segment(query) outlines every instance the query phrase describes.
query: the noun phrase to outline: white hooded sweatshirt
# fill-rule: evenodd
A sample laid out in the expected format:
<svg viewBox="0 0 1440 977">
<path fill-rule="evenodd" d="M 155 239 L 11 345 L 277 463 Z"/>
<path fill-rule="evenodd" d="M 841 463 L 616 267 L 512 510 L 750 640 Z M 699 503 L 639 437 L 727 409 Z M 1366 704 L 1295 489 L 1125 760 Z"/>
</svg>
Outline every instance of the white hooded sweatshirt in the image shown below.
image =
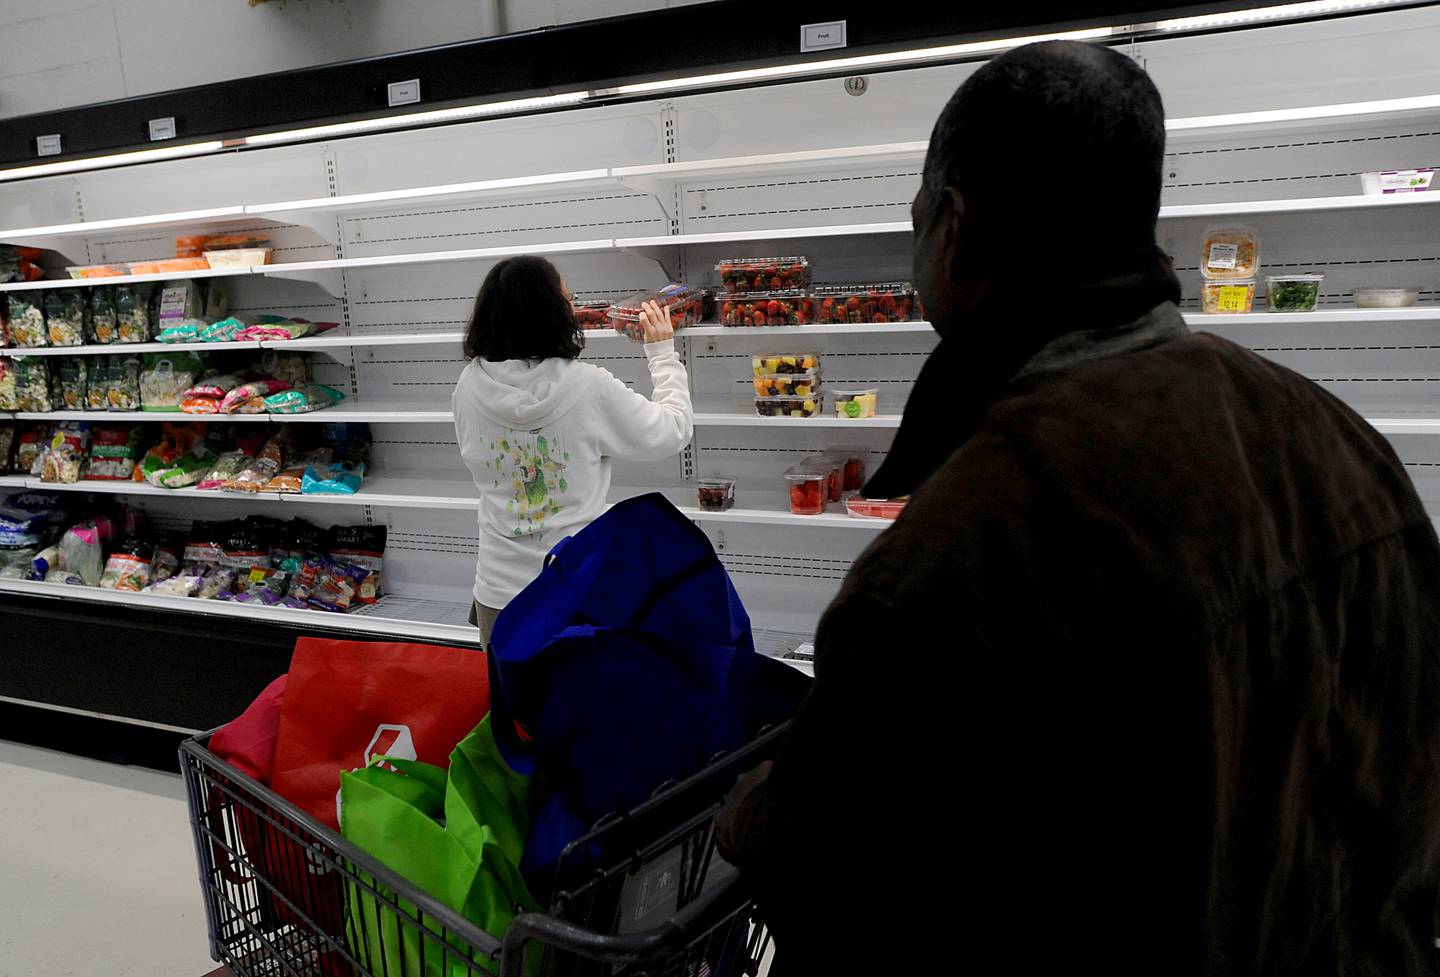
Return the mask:
<svg viewBox="0 0 1440 977">
<path fill-rule="evenodd" d="M 604 511 L 611 483 L 611 458 L 654 462 L 678 453 L 693 435 L 693 415 L 686 373 L 672 340 L 645 345 L 654 387 L 653 400 L 636 393 L 603 368 L 569 359 L 487 361 L 476 358 L 464 368 L 452 398 L 459 447 L 479 491 L 479 553 L 473 596 L 478 603 L 499 610 L 539 575 L 547 552 L 564 537 L 575 534 Z"/>
</svg>

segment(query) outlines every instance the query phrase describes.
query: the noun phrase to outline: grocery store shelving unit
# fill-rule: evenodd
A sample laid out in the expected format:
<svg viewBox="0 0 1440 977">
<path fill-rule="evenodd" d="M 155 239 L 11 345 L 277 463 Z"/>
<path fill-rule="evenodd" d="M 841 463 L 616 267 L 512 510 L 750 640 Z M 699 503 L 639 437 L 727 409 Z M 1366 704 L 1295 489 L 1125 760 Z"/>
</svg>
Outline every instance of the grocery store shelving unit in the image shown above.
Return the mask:
<svg viewBox="0 0 1440 977">
<path fill-rule="evenodd" d="M 386 600 L 360 615 L 332 616 L 178 600 L 153 607 L 238 622 L 473 642 L 464 618 L 473 571 L 475 493 L 454 444 L 448 395 L 461 368 L 460 336 L 480 279 L 497 259 L 526 252 L 551 257 L 579 298 L 617 298 L 675 278 L 715 286 L 714 261 L 732 254 L 808 254 L 818 282 L 884 282 L 910 278 L 910 208 L 930 127 L 944 101 L 975 65 L 949 65 L 878 74 L 864 98 L 849 96 L 835 78 L 701 94 L 146 165 L 0 186 L 0 242 L 52 247 L 70 264 L 121 262 L 169 255 L 176 233 L 263 230 L 275 246 L 274 264 L 207 274 L 239 314 L 292 314 L 341 324 L 333 332 L 292 342 L 249 344 L 310 353 L 319 379 L 351 395 L 334 409 L 255 422 L 368 422 L 374 435 L 374 470 L 357 496 L 330 498 L 232 495 L 129 487 L 126 494 L 160 526 L 276 508 L 323 522 L 380 522 L 390 527 Z M 1336 83 L 1325 70 L 1348 40 L 1330 21 L 1254 30 L 1240 48 L 1207 36 L 1144 41 L 1131 48 L 1158 79 L 1172 115 L 1160 238 L 1181 271 L 1190 326 L 1233 338 L 1314 378 L 1351 403 L 1393 441 L 1428 502 L 1440 504 L 1440 268 L 1440 193 L 1385 198 L 1359 195 L 1359 172 L 1433 163 L 1440 158 L 1440 67 L 1425 98 L 1413 98 L 1417 73 L 1393 74 L 1378 42 L 1364 64 L 1367 87 Z M 679 458 L 655 464 L 615 463 L 615 499 L 651 489 L 667 493 L 712 537 L 758 626 L 782 633 L 809 633 L 851 564 L 882 525 L 833 512 L 816 518 L 790 515 L 779 474 L 802 455 L 840 443 L 861 450 L 874 466 L 883 460 L 914 378 L 936 340 L 927 322 L 738 329 L 706 324 L 680 334 L 697 410 L 695 438 Z M 1266 271 L 1326 271 L 1321 310 L 1307 315 L 1264 311 L 1234 316 L 1198 314 L 1198 246 L 1206 226 L 1233 220 L 1259 229 Z M 763 418 L 753 414 L 748 360 L 754 353 L 818 352 L 826 388 L 877 387 L 882 415 L 870 420 Z M 639 347 L 611 333 L 590 332 L 585 355 L 644 393 L 650 388 Z M 1414 9 L 1354 18 L 1389 37 L 1440 39 L 1440 12 Z M 1350 308 L 1350 289 L 1368 285 L 1421 287 L 1421 307 L 1379 311 Z M 686 484 L 711 473 L 739 479 L 738 508 L 701 514 Z M 7 584 L 0 592 L 134 609 L 150 598 Z M 1278 72 L 1273 82 L 1218 89 L 1213 79 L 1252 74 L 1259 61 Z M 1036 194 L 1082 193 L 1056 164 Z M 1035 294 L 1016 297 L 1017 306 L 1046 300 L 1044 267 L 1037 267 Z M 0 286 L 5 291 L 93 284 L 62 281 Z M 38 352 L 42 355 L 111 353 L 125 346 Z M 757 120 L 767 120 L 765 148 L 754 154 Z M 107 283 L 193 276 L 116 277 Z M 30 487 L 29 480 L 9 478 L 0 489 Z M 186 347 L 236 352 L 236 344 Z M 1072 260 L 1028 254 L 1017 261 Z"/>
</svg>

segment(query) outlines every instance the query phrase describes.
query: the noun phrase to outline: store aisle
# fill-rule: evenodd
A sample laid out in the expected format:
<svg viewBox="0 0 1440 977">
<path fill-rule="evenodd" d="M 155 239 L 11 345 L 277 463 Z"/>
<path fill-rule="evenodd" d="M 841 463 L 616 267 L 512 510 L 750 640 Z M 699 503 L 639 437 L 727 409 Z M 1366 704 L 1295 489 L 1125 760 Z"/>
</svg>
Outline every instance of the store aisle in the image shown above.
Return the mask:
<svg viewBox="0 0 1440 977">
<path fill-rule="evenodd" d="M 0 977 L 198 977 L 211 971 L 192 843 L 189 837 L 183 784 L 179 776 L 96 761 L 0 741 L 0 907 Z"/>
</svg>

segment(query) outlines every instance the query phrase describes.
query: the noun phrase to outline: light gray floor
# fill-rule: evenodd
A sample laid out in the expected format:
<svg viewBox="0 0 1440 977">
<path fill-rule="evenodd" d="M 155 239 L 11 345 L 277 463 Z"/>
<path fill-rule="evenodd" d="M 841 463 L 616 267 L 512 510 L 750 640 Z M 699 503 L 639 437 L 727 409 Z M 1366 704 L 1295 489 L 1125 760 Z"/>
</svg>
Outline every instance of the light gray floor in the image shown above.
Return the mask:
<svg viewBox="0 0 1440 977">
<path fill-rule="evenodd" d="M 200 977 L 216 967 L 209 957 L 203 911 L 181 780 L 178 776 L 104 763 L 0 741 L 0 977 Z"/>
</svg>

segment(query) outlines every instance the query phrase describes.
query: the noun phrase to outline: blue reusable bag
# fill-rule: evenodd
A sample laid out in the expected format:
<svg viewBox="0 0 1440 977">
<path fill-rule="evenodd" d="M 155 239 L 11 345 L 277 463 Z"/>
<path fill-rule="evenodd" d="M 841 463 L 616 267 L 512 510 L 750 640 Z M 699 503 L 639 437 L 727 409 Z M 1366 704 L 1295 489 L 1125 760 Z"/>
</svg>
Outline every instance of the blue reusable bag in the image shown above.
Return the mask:
<svg viewBox="0 0 1440 977">
<path fill-rule="evenodd" d="M 755 653 L 749 618 L 707 536 L 659 494 L 622 501 L 575 536 L 556 545 L 542 574 L 501 612 L 493 632 L 490 659 L 493 729 L 503 755 L 518 772 L 535 774 L 540 805 L 521 867 L 537 894 L 548 893 L 560 852 L 604 816 L 633 808 L 662 785 L 696 773 L 718 753 L 741 747 L 765 727 L 791 718 L 808 690 L 809 679 L 787 665 Z M 513 728 L 518 719 L 533 739 L 523 743 Z"/>
</svg>

